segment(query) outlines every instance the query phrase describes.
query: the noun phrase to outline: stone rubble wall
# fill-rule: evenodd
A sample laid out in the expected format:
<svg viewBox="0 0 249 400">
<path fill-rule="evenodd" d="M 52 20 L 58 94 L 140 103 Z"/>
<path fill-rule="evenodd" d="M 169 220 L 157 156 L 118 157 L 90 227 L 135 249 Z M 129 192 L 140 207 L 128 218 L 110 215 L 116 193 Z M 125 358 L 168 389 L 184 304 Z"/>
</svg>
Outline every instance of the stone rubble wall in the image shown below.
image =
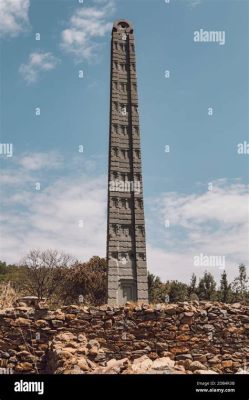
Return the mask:
<svg viewBox="0 0 249 400">
<path fill-rule="evenodd" d="M 99 373 L 111 365 L 127 365 L 137 359 L 148 364 L 157 360 L 157 364 L 167 359 L 166 365 L 174 366 L 179 371 L 191 373 L 195 370 L 211 370 L 218 373 L 235 373 L 242 369 L 247 370 L 249 361 L 249 307 L 238 304 L 231 305 L 207 302 L 183 303 L 152 306 L 138 306 L 129 304 L 123 307 L 111 307 L 106 305 L 99 307 L 89 307 L 72 305 L 53 311 L 42 305 L 35 308 L 24 306 L 0 310 L 0 369 L 11 369 L 15 373 L 69 373 L 73 370 L 80 373 L 94 372 Z M 115 369 L 119 373 L 121 369 Z"/>
</svg>

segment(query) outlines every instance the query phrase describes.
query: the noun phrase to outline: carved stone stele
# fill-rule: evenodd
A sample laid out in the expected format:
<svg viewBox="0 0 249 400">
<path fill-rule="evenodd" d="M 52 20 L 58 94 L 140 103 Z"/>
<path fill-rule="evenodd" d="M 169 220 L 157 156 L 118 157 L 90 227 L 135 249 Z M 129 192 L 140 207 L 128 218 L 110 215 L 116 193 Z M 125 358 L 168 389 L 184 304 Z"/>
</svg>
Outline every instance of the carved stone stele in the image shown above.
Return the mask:
<svg viewBox="0 0 249 400">
<path fill-rule="evenodd" d="M 143 195 L 140 138 L 138 103 L 134 34 L 132 24 L 125 20 L 119 20 L 113 24 L 111 47 L 110 118 L 109 143 L 108 197 L 107 244 L 108 282 L 108 303 L 112 305 L 121 305 L 128 301 L 143 303 L 148 302 L 148 290 L 146 256 L 145 228 L 143 204 Z"/>
</svg>

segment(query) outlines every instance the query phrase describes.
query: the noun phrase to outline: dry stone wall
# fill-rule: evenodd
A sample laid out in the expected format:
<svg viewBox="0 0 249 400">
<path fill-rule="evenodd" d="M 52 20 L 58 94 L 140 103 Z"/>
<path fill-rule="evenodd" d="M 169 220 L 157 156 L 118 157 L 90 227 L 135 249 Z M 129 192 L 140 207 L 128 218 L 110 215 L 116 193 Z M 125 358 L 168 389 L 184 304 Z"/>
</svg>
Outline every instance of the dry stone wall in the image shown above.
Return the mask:
<svg viewBox="0 0 249 400">
<path fill-rule="evenodd" d="M 99 308 L 73 305 L 52 311 L 40 304 L 35 308 L 23 305 L 8 309 L 0 310 L 0 368 L 18 373 L 122 373 L 139 373 L 149 371 L 155 365 L 167 365 L 167 371 L 182 373 L 204 372 L 211 370 L 218 373 L 233 373 L 247 369 L 249 358 L 249 307 L 238 304 L 230 305 L 207 302 L 196 302 L 151 306 L 137 306 L 129 304 L 123 307 L 100 306 Z"/>
</svg>

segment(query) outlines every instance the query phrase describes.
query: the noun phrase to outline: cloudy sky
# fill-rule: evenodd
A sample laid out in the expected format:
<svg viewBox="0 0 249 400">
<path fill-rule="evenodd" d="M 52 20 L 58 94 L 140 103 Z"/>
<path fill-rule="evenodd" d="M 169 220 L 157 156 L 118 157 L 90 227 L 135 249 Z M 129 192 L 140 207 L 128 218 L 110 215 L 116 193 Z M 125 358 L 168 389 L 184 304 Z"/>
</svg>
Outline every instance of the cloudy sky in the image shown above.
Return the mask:
<svg viewBox="0 0 249 400">
<path fill-rule="evenodd" d="M 248 136 L 248 1 L 242 0 L 159 0 L 5 0 L 0 0 L 1 71 L 0 204 L 0 259 L 9 262 L 17 262 L 32 248 L 54 248 L 68 252 L 84 261 L 95 255 L 105 256 L 106 237 L 107 169 L 109 94 L 110 38 L 113 21 L 120 18 L 132 20 L 135 30 L 142 147 L 148 263 L 149 270 L 165 279 L 176 279 L 188 282 L 193 271 L 199 276 L 207 269 L 219 279 L 222 268 L 226 269 L 231 280 L 237 272 L 237 266 L 241 263 L 248 265 L 249 221 L 248 196 L 249 156 L 247 152 Z M 220 32 L 225 41 L 194 42 L 194 32 Z M 12 145 L 13 154 L 7 154 L 6 144 Z"/>
</svg>

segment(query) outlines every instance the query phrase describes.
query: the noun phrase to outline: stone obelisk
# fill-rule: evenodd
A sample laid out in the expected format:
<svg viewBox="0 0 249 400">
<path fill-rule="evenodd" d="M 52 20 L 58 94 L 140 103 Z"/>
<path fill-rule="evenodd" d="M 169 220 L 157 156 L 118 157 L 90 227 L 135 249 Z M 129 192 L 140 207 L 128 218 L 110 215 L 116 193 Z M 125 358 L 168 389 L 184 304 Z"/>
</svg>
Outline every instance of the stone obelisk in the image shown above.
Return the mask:
<svg viewBox="0 0 249 400">
<path fill-rule="evenodd" d="M 144 303 L 148 302 L 148 288 L 146 254 L 143 196 L 141 161 L 140 134 L 138 107 L 135 49 L 133 30 L 131 23 L 125 20 L 119 20 L 113 25 L 111 47 L 111 68 L 110 111 L 109 152 L 108 191 L 107 251 L 108 273 L 108 304 L 113 305 L 121 305 L 129 301 Z"/>
</svg>

